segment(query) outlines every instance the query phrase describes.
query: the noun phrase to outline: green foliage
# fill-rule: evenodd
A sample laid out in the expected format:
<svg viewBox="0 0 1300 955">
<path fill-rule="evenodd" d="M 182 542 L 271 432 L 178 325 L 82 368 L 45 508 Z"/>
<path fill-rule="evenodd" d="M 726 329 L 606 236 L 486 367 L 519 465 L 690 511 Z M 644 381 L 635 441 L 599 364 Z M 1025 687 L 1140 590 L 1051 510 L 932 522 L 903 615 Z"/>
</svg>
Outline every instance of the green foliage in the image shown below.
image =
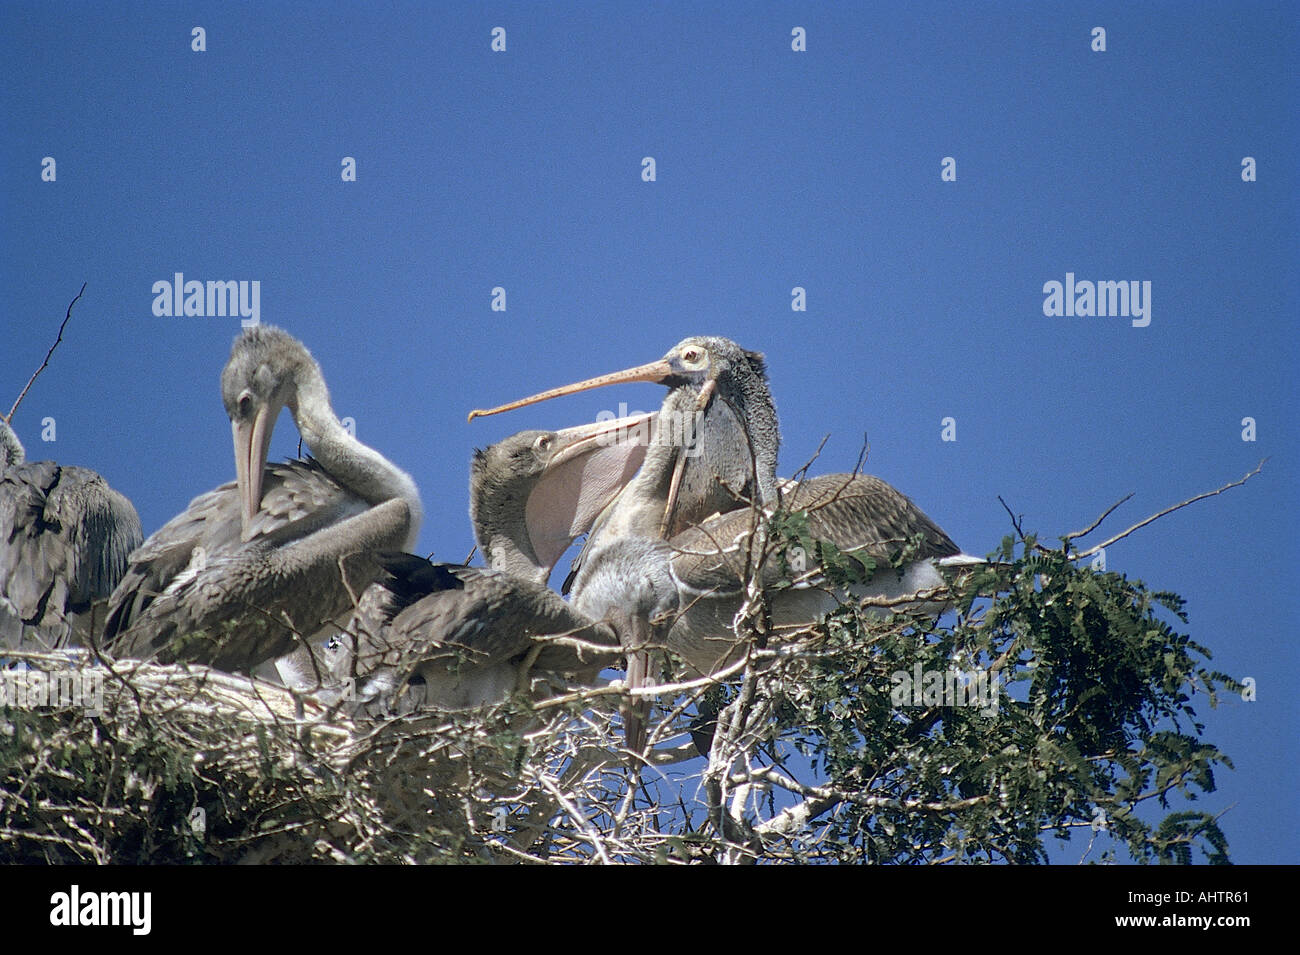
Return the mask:
<svg viewBox="0 0 1300 955">
<path fill-rule="evenodd" d="M 1134 811 L 1149 800 L 1165 808 L 1173 791 L 1190 799 L 1215 789 L 1214 765 L 1232 765 L 1215 747 L 1202 741 L 1193 697 L 1215 706 L 1220 688 L 1240 689 L 1230 677 L 1204 667 L 1210 652 L 1170 626 L 1160 611 L 1185 624 L 1181 599 L 1124 577 L 1072 565 L 1060 552 L 1041 552 L 1028 540 L 1018 560 L 1005 542 L 1002 561 L 962 582 L 959 603 L 968 614 L 950 627 L 898 617 L 883 625 L 849 604 L 827 617 L 821 643 L 774 687 L 781 705 L 767 745 L 774 758 L 791 749 L 813 763 L 818 777 L 839 796 L 822 826 L 812 825 L 781 847 L 793 860 L 922 863 L 939 861 L 1046 862 L 1046 834 L 1063 838 L 1079 827 L 1120 845 L 1137 861 L 1190 861 L 1194 847 L 1210 862 L 1227 862 L 1226 842 L 1214 819 L 1205 813 L 1177 812 L 1152 827 Z M 899 674 L 944 673 L 953 669 L 995 676 L 1002 689 L 997 707 L 890 698 Z M 999 594 L 989 602 L 976 598 L 995 584 Z"/>
</svg>

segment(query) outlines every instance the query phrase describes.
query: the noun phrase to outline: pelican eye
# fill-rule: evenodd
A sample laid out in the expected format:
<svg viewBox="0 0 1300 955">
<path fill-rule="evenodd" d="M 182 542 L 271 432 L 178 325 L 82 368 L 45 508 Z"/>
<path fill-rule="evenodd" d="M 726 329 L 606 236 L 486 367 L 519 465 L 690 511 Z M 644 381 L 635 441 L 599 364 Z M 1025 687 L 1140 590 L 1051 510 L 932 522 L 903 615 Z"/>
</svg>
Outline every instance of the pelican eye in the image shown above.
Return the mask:
<svg viewBox="0 0 1300 955">
<path fill-rule="evenodd" d="M 542 434 L 534 442 L 534 449 L 539 452 L 545 452 L 549 451 L 553 443 L 553 436 L 548 434 Z"/>
<path fill-rule="evenodd" d="M 251 392 L 245 391 L 238 397 L 238 406 L 240 417 L 246 417 L 250 414 L 253 402 Z"/>
<path fill-rule="evenodd" d="M 681 357 L 683 364 L 689 367 L 702 367 L 707 363 L 705 354 L 702 348 L 692 346 L 683 351 Z"/>
</svg>

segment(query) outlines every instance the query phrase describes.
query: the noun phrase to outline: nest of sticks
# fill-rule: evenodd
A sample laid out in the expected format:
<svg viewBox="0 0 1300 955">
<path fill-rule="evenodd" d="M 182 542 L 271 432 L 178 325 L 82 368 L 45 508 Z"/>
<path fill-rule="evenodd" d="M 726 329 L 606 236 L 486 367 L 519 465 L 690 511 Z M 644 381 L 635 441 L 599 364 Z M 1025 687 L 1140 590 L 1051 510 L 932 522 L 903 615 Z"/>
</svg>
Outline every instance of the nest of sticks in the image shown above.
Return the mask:
<svg viewBox="0 0 1300 955">
<path fill-rule="evenodd" d="M 556 817 L 565 815 L 565 794 L 604 786 L 603 777 L 621 774 L 613 713 L 593 712 L 590 699 L 536 709 L 521 701 L 467 713 L 418 713 L 385 718 L 352 718 L 342 704 L 331 705 L 276 685 L 201 667 L 123 661 L 96 664 L 84 653 L 10 653 L 11 668 L 0 670 L 0 863 L 238 863 L 514 861 L 562 857 L 566 849 L 556 841 Z"/>
</svg>

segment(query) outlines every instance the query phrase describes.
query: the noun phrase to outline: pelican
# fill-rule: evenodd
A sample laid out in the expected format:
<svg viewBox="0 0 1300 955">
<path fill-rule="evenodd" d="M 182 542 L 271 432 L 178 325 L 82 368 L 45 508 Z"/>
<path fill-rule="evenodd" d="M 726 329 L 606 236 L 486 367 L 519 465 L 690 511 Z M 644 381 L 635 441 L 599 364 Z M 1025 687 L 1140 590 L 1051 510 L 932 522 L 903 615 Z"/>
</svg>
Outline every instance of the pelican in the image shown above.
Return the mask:
<svg viewBox="0 0 1300 955">
<path fill-rule="evenodd" d="M 630 487 L 620 496 L 621 506 L 609 516 L 613 524 L 602 521 L 593 537 L 641 532 L 667 537 L 716 513 L 722 513 L 750 503 L 769 504 L 777 500 L 776 469 L 779 435 L 776 413 L 766 381 L 766 366 L 762 354 L 744 349 L 724 337 L 688 337 L 656 361 L 551 390 L 491 409 L 471 411 L 470 418 L 497 414 L 542 401 L 603 386 L 642 381 L 662 384 L 669 388 L 654 425 L 651 456 L 668 460 L 668 472 L 655 465 L 650 470 L 663 481 L 650 487 L 644 480 L 638 493 Z"/>
<path fill-rule="evenodd" d="M 248 671 L 260 663 L 284 655 L 321 630 L 345 617 L 380 568 L 368 555 L 379 550 L 410 549 L 414 545 L 422 512 L 416 485 L 406 473 L 352 436 L 335 415 L 320 367 L 301 343 L 278 328 L 254 325 L 236 339 L 221 378 L 222 398 L 232 425 L 237 479 L 193 500 L 188 509 L 155 533 L 131 557 L 129 569 L 111 598 L 103 645 L 115 655 L 202 663 L 227 671 Z M 266 467 L 266 459 L 276 418 L 286 406 L 314 458 Z"/>
<path fill-rule="evenodd" d="M 487 559 L 488 568 L 433 563 L 404 553 L 380 557 L 383 571 L 353 620 L 358 649 L 356 675 L 370 677 L 360 694 L 364 702 L 379 697 L 385 707 L 409 686 L 414 690 L 403 707 L 463 708 L 501 699 L 521 685 L 531 669 L 567 674 L 586 681 L 619 657 L 618 639 L 608 626 L 588 620 L 545 585 L 556 562 L 638 470 L 646 448 L 645 435 L 655 416 L 650 413 L 557 431 L 524 431 L 474 454 L 471 465 L 471 515 L 478 547 Z"/>
<path fill-rule="evenodd" d="M 775 590 L 782 580 L 775 560 L 762 560 L 764 518 L 779 504 L 790 510 L 808 510 L 811 536 L 881 565 L 911 547 L 901 573 L 884 566 L 869 583 L 851 588 L 855 597 L 885 598 L 901 610 L 906 596 L 940 590 L 946 583 L 940 568 L 980 561 L 962 554 L 948 536 L 904 495 L 880 479 L 867 475 L 828 475 L 797 483 L 776 479 L 779 430 L 762 358 L 722 338 L 689 338 L 673 348 L 662 361 L 563 387 L 472 415 L 490 414 L 587 389 L 626 381 L 653 380 L 670 386 L 644 464 L 591 536 L 571 579 L 574 606 L 590 619 L 610 621 L 628 654 L 628 684 L 632 689 L 649 685 L 649 649 L 661 646 L 684 660 L 692 676 L 712 675 L 733 660 L 741 649 L 733 626 L 752 570 L 760 570 L 758 585 L 770 591 L 773 622 L 779 628 L 807 626 L 838 602 L 815 566 L 805 568 L 791 588 Z M 626 710 L 630 750 L 644 749 L 642 706 Z M 687 427 L 674 432 L 664 424 L 692 410 L 705 416 L 694 443 Z M 710 488 L 725 487 L 733 506 L 722 508 Z M 748 463 L 749 484 L 737 481 L 735 462 Z M 921 609 L 942 609 L 942 602 L 921 604 Z M 754 508 L 742 508 L 747 490 Z M 719 462 L 732 462 L 731 472 L 718 467 Z"/>
<path fill-rule="evenodd" d="M 631 537 L 613 541 L 594 557 L 574 584 L 575 606 L 599 620 L 618 599 L 618 588 L 608 586 L 618 576 L 601 570 L 601 559 L 626 560 L 623 552 L 646 554 L 641 566 L 660 565 L 671 581 L 671 593 L 659 586 L 650 619 L 665 618 L 662 644 L 683 661 L 689 678 L 711 675 L 734 661 L 742 650 L 731 627 L 745 597 L 749 575 L 756 572 L 758 585 L 769 593 L 775 634 L 806 627 L 841 602 L 811 554 L 802 568 L 785 573 L 773 553 L 763 553 L 770 545 L 750 510 L 739 510 L 716 516 L 665 541 Z M 869 560 L 876 567 L 869 581 L 848 586 L 850 595 L 862 601 L 869 615 L 884 617 L 897 608 L 939 613 L 946 604 L 942 596 L 949 583 L 943 571 L 983 560 L 963 554 L 949 536 L 905 495 L 874 475 L 832 474 L 784 484 L 782 507 L 791 512 L 807 511 L 810 540 L 832 543 L 840 552 Z M 899 557 L 907 557 L 899 569 L 891 566 Z"/>
<path fill-rule="evenodd" d="M 96 604 L 109 596 L 126 569 L 128 556 L 143 540 L 140 520 L 129 499 L 111 488 L 99 474 L 85 468 L 62 466 L 50 461 L 26 462 L 23 447 L 7 421 L 0 417 L 0 646 L 12 649 L 57 649 L 84 641 L 90 629 Z"/>
<path fill-rule="evenodd" d="M 573 584 L 574 604 L 586 616 L 612 623 L 628 656 L 627 683 L 632 689 L 648 685 L 649 651 L 667 613 L 680 605 L 663 540 L 710 517 L 749 505 L 774 505 L 778 499 L 776 472 L 779 429 L 762 356 L 719 336 L 693 336 L 678 343 L 657 361 L 550 390 L 491 409 L 472 411 L 470 420 L 593 388 L 638 381 L 658 382 L 669 389 L 658 414 L 641 469 L 595 526 L 565 585 Z M 644 706 L 634 705 L 624 710 L 630 749 L 639 750 Z"/>
<path fill-rule="evenodd" d="M 637 535 L 613 538 L 592 553 L 573 583 L 574 606 L 591 620 L 610 620 L 628 654 L 627 683 L 633 689 L 652 686 L 650 650 L 665 649 L 682 661 L 684 679 L 709 676 L 729 666 L 744 654 L 745 646 L 734 629 L 753 575 L 768 597 L 774 637 L 807 628 L 842 601 L 809 554 L 807 567 L 790 583 L 752 511 L 744 508 L 716 516 L 667 540 Z M 863 601 L 867 616 L 884 617 L 894 609 L 941 613 L 948 582 L 942 571 L 982 560 L 962 554 L 950 538 L 907 497 L 875 476 L 839 474 L 785 483 L 783 506 L 792 511 L 807 511 L 811 540 L 831 542 L 839 551 L 871 560 L 877 570 L 868 582 L 850 585 L 848 594 Z M 643 752 L 649 705 L 639 704 L 625 710 L 629 750 Z M 905 552 L 910 559 L 897 572 L 890 564 Z"/>
</svg>

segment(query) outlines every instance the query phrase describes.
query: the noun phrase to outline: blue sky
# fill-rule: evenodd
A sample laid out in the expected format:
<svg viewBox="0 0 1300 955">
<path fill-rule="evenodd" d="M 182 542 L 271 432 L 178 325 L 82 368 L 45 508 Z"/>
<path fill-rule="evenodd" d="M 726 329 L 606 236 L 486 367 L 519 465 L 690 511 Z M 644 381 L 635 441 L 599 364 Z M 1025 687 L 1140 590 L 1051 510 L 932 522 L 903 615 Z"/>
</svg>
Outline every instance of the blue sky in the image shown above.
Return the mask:
<svg viewBox="0 0 1300 955">
<path fill-rule="evenodd" d="M 663 391 L 650 385 L 598 391 L 467 425 L 466 411 L 655 358 L 688 334 L 721 334 L 767 354 L 783 432 L 782 473 L 792 473 L 830 436 L 813 473 L 850 470 L 867 435 L 870 469 L 906 492 L 968 552 L 988 553 L 1011 529 L 999 495 L 1046 539 L 1085 526 L 1123 494 L 1135 494 L 1102 528 L 1113 531 L 1271 460 L 1249 484 L 1170 516 L 1107 550 L 1107 566 L 1187 597 L 1192 637 L 1214 650 L 1214 666 L 1258 682 L 1258 701 L 1201 709 L 1211 739 L 1235 759 L 1212 798 L 1238 862 L 1299 862 L 1295 608 L 1296 512 L 1297 14 L 1288 4 L 884 4 L 535 4 L 115 4 L 7 2 L 0 11 L 2 144 L 3 413 L 44 355 L 70 298 L 88 283 L 58 353 L 13 420 L 31 455 L 96 468 L 137 505 L 147 534 L 233 472 L 230 434 L 217 386 L 238 318 L 154 316 L 152 284 L 173 278 L 260 281 L 260 317 L 301 337 L 322 365 L 339 415 L 355 417 L 358 435 L 415 476 L 426 507 L 421 552 L 461 561 L 473 543 L 465 505 L 470 450 L 518 430 L 590 421 L 601 410 L 656 408 Z M 1151 319 L 1044 315 L 1045 282 L 1075 280 L 1151 282 Z M 271 453 L 292 456 L 298 436 L 283 418 Z M 341 181 L 341 160 L 355 157 L 357 181 Z M 807 311 L 791 311 L 793 287 L 806 289 Z M 206 52 L 191 50 L 193 27 L 206 29 Z M 806 52 L 791 50 L 793 27 L 806 29 Z M 506 312 L 491 310 L 493 287 L 506 289 Z M 941 181 L 943 158 L 956 159 L 956 182 Z M 1242 158 L 1255 158 L 1257 181 L 1242 181 Z M 56 441 L 39 440 L 44 417 L 55 419 Z M 496 26 L 506 28 L 506 52 L 491 51 Z M 1095 26 L 1106 28 L 1106 51 L 1091 50 Z M 942 441 L 943 418 L 956 419 L 956 441 Z M 43 158 L 55 159 L 56 181 L 42 181 Z M 656 181 L 642 181 L 645 156 L 656 160 Z M 1256 441 L 1242 440 L 1244 417 L 1255 419 Z"/>
</svg>

